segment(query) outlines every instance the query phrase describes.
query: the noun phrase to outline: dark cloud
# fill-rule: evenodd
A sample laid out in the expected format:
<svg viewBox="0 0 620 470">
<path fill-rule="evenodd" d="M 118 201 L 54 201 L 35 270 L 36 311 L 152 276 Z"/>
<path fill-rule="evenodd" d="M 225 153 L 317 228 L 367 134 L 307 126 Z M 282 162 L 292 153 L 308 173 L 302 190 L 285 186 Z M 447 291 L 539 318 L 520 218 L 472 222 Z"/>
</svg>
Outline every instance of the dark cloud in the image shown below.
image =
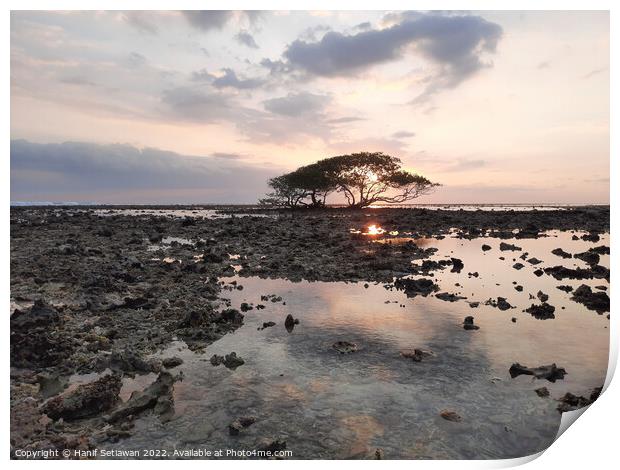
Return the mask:
<svg viewBox="0 0 620 470">
<path fill-rule="evenodd" d="M 235 15 L 235 11 L 223 10 L 187 10 L 181 12 L 185 17 L 191 26 L 201 31 L 205 31 L 222 29 L 226 23 L 232 19 Z M 252 25 L 256 23 L 263 13 L 257 10 L 250 10 L 248 11 L 241 11 L 237 12 L 239 17 L 246 19 L 249 24 Z"/>
<path fill-rule="evenodd" d="M 267 179 L 278 173 L 279 169 L 268 170 L 233 161 L 222 154 L 217 158 L 185 156 L 152 148 L 140 149 L 127 145 L 102 145 L 87 143 L 37 144 L 22 140 L 13 140 L 11 144 L 11 199 L 32 201 L 49 200 L 82 200 L 98 202 L 154 203 L 177 202 L 254 202 L 257 195 L 265 192 Z M 135 200 L 136 194 L 141 195 L 139 200 Z"/>
<path fill-rule="evenodd" d="M 259 47 L 250 33 L 246 31 L 240 31 L 234 38 L 238 41 L 237 42 L 250 48 L 258 49 Z"/>
<path fill-rule="evenodd" d="M 451 16 L 415 13 L 398 15 L 397 22 L 383 29 L 369 29 L 350 35 L 332 31 L 328 32 L 318 41 L 298 39 L 288 45 L 283 55 L 283 60 L 275 61 L 266 58 L 262 64 L 273 72 L 301 71 L 310 76 L 338 77 L 356 75 L 372 66 L 402 58 L 409 52 L 415 51 L 439 66 L 439 73 L 427 78 L 428 84 L 425 91 L 416 101 L 422 101 L 439 90 L 453 87 L 488 65 L 483 59 L 483 53 L 493 53 L 502 34 L 501 27 L 478 16 Z"/>
<path fill-rule="evenodd" d="M 228 10 L 190 10 L 186 11 L 181 11 L 191 26 L 202 31 L 207 31 L 215 29 L 220 29 L 233 17 L 233 12 Z"/>
<path fill-rule="evenodd" d="M 414 137 L 416 134 L 414 132 L 404 131 L 400 131 L 393 133 L 391 136 L 397 139 L 404 139 Z"/>
<path fill-rule="evenodd" d="M 319 95 L 306 92 L 290 93 L 286 96 L 267 100 L 263 102 L 265 109 L 273 113 L 286 116 L 296 117 L 309 114 L 316 114 L 322 111 L 332 98 L 327 95 Z"/>
<path fill-rule="evenodd" d="M 227 68 L 223 69 L 224 75 L 220 77 L 216 78 L 212 81 L 213 86 L 217 88 L 226 88 L 226 87 L 244 90 L 254 89 L 261 86 L 266 82 L 262 79 L 254 78 L 244 79 L 240 79 L 232 69 Z"/>
</svg>

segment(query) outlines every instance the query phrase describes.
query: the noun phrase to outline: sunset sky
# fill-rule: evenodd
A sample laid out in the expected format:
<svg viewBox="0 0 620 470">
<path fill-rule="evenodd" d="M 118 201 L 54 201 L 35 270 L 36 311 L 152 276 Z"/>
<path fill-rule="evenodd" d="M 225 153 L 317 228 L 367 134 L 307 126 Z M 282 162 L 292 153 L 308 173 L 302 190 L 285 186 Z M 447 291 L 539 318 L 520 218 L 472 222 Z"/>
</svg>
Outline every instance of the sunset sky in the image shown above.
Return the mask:
<svg viewBox="0 0 620 470">
<path fill-rule="evenodd" d="M 137 12 L 12 12 L 11 21 L 11 199 L 15 201 L 70 201 L 112 203 L 252 203 L 266 191 L 267 178 L 322 158 L 357 151 L 381 151 L 400 158 L 405 167 L 443 185 L 438 191 L 415 201 L 422 203 L 609 203 L 609 15 L 605 12 L 200 12 Z"/>
</svg>

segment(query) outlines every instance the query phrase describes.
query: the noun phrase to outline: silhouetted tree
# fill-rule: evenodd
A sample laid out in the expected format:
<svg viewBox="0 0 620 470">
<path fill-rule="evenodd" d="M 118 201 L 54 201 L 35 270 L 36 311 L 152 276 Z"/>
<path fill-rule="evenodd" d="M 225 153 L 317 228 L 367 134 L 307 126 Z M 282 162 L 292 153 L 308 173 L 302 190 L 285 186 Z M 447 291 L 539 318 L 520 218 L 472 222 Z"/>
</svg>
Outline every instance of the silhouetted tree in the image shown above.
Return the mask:
<svg viewBox="0 0 620 470">
<path fill-rule="evenodd" d="M 362 152 L 328 158 L 300 168 L 292 172 L 270 180 L 269 184 L 274 191 L 261 200 L 262 204 L 293 207 L 305 206 L 310 207 L 324 206 L 327 195 L 332 191 L 336 191 L 344 195 L 351 208 L 362 208 L 377 203 L 403 203 L 430 192 L 439 185 L 422 176 L 402 170 L 400 159 L 378 152 Z"/>
</svg>

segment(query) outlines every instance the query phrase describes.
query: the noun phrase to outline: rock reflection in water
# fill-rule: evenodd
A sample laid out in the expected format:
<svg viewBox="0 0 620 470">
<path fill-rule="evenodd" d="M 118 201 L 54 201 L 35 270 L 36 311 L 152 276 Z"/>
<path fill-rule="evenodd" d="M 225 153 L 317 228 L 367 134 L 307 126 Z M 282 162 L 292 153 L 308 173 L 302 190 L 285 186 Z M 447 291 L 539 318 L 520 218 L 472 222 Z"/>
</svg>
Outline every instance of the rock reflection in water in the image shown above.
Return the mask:
<svg viewBox="0 0 620 470">
<path fill-rule="evenodd" d="M 287 304 L 268 302 L 265 309 L 246 312 L 244 326 L 207 347 L 204 354 L 195 354 L 177 342 L 159 357 L 182 356 L 184 380 L 175 384 L 175 418 L 166 424 L 146 418 L 138 420 L 134 436 L 108 446 L 134 448 L 142 446 L 183 449 L 198 445 L 209 448 L 253 449 L 264 437 L 284 439 L 295 458 L 324 458 L 371 457 L 377 448 L 383 450 L 385 458 L 504 458 L 524 456 L 542 450 L 554 439 L 560 420 L 555 399 L 567 392 L 588 396 L 591 389 L 602 384 L 606 373 L 609 336 L 607 319 L 570 300 L 569 294 L 555 288 L 557 284 L 602 284 L 601 280 L 558 282 L 550 276 L 535 277 L 533 265 L 516 272 L 511 266 L 520 253 L 499 252 L 499 239 L 464 240 L 449 238 L 427 242 L 439 249 L 434 259 L 456 256 L 464 261 L 461 275 L 446 269 L 435 273 L 435 281 L 444 289 L 480 303 L 474 310 L 466 301 L 447 303 L 432 296 L 411 298 L 378 284 L 315 283 L 238 277 L 232 278 L 245 288 L 229 292 L 233 308 L 244 302 L 258 302 L 266 294 L 280 295 Z M 552 234 L 544 239 L 507 240 L 545 262 L 544 266 L 561 264 L 550 251 L 559 246 L 574 254 L 594 245 L 570 239 L 570 234 Z M 511 379 L 508 368 L 515 362 L 531 365 L 556 363 L 569 373 L 563 380 L 545 384 L 552 397 L 542 398 L 533 391 L 541 385 L 525 375 Z M 556 308 L 556 319 L 542 322 L 522 312 L 541 289 Z M 234 351 L 247 362 L 235 371 L 210 366 L 207 359 L 214 354 L 224 355 Z M 228 434 L 228 425 L 239 416 L 256 415 L 257 422 L 233 437 Z M 417 363 L 400 355 L 401 349 L 421 348 L 436 353 Z M 337 341 L 348 341 L 361 346 L 354 354 L 340 354 L 331 347 Z M 483 301 L 503 295 L 516 308 L 502 311 Z M 301 320 L 290 335 L 283 326 L 288 313 Z M 464 317 L 473 315 L 480 330 L 468 331 L 461 328 Z M 462 417 L 460 422 L 445 421 L 438 414 L 448 408 Z M 261 330 L 257 329 L 267 320 L 278 326 Z M 523 292 L 513 290 L 513 280 L 524 287 Z M 467 277 L 466 272 L 480 271 L 479 277 Z M 480 249 L 482 242 L 492 247 L 486 253 Z M 576 265 L 583 266 L 583 260 L 569 260 Z M 601 264 L 608 263 L 608 256 L 601 256 Z M 609 244 L 606 236 L 597 244 Z"/>
</svg>

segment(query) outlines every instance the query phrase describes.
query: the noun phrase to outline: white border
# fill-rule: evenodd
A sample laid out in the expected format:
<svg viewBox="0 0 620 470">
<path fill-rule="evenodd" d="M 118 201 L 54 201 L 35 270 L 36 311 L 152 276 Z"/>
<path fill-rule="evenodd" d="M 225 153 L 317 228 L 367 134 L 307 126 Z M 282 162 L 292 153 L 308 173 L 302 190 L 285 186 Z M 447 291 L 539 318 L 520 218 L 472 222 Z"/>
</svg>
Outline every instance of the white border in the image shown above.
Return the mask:
<svg viewBox="0 0 620 470">
<path fill-rule="evenodd" d="M 110 0 L 106 1 L 95 0 L 87 2 L 74 0 L 44 1 L 40 0 L 4 1 L 5 9 L 0 21 L 0 30 L 3 36 L 2 85 L 3 94 L 2 121 L 7 137 L 4 143 L 3 165 L 1 190 L 5 194 L 2 209 L 2 278 L 6 287 L 2 291 L 3 304 L 9 306 L 9 263 L 10 249 L 9 224 L 10 178 L 9 163 L 10 133 L 10 97 L 9 74 L 10 40 L 10 10 L 47 9 L 202 9 L 282 9 L 305 10 L 329 9 L 334 10 L 403 10 L 407 9 L 430 10 L 611 10 L 611 57 L 620 57 L 620 50 L 618 46 L 619 10 L 618 2 L 600 0 L 580 1 L 525 0 L 517 1 L 466 0 L 406 1 L 386 0 L 379 2 L 364 1 L 348 2 L 331 0 L 299 1 L 295 2 L 279 0 L 263 1 L 203 1 L 179 0 L 175 1 L 153 0 L 147 2 Z M 617 426 L 620 421 L 618 407 L 620 392 L 618 380 L 609 383 L 617 362 L 618 344 L 618 319 L 612 315 L 611 324 L 610 364 L 606 383 L 608 387 L 598 401 L 583 413 L 576 426 L 571 426 L 543 455 L 503 461 L 382 461 L 394 467 L 453 468 L 497 468 L 520 465 L 530 461 L 529 468 L 607 468 L 618 462 Z M 8 461 L 9 419 L 8 413 L 9 369 L 9 331 L 7 323 L 1 332 L 4 346 L 2 379 L 4 399 L 2 408 L 3 438 L 3 450 Z M 611 155 L 618 155 L 618 129 L 617 120 L 618 100 L 617 85 L 619 78 L 617 60 L 610 62 L 611 84 L 610 123 Z M 250 466 L 256 468 L 267 468 L 275 465 L 290 466 L 290 462 L 267 462 L 191 461 L 186 464 L 201 468 L 209 467 Z M 618 190 L 615 185 L 620 169 L 614 158 L 610 158 L 612 226 L 615 226 L 615 208 L 618 201 Z M 15 467 L 42 465 L 47 468 L 58 468 L 79 463 L 61 461 L 53 462 L 11 461 Z M 366 461 L 324 461 L 321 465 L 342 468 L 364 467 L 379 464 Z M 294 465 L 304 468 L 316 467 L 316 461 L 298 461 Z M 618 265 L 614 250 L 611 257 L 611 270 L 617 273 Z M 171 462 L 149 461 L 146 465 L 162 468 Z M 111 465 L 108 460 L 87 463 L 97 467 Z M 134 462 L 116 461 L 112 465 L 128 468 Z M 612 295 L 612 312 L 618 303 Z"/>
</svg>

